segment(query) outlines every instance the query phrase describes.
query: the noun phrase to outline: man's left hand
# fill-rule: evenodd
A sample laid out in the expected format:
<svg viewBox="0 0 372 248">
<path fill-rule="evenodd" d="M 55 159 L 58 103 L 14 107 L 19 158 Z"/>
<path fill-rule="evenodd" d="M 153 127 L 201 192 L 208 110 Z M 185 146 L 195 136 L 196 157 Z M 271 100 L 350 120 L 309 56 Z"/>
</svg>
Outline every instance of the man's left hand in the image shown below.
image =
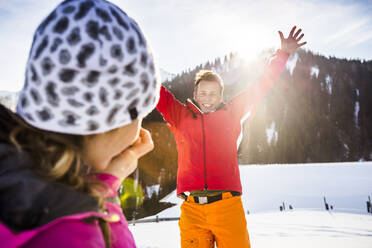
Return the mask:
<svg viewBox="0 0 372 248">
<path fill-rule="evenodd" d="M 291 54 L 298 48 L 306 44 L 308 42 L 305 42 L 299 43 L 303 37 L 304 35 L 303 33 L 301 34 L 302 29 L 299 29 L 296 33 L 296 26 L 294 26 L 291 30 L 289 36 L 286 38 L 284 38 L 283 33 L 280 31 L 278 31 L 281 41 L 281 50 L 289 54 Z"/>
</svg>

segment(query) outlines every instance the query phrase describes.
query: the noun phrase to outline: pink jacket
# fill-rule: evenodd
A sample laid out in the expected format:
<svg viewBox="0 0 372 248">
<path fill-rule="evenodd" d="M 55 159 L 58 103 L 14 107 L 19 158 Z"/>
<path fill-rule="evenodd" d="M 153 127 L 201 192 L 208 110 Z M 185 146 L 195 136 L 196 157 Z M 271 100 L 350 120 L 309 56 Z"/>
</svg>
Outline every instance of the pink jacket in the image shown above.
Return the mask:
<svg viewBox="0 0 372 248">
<path fill-rule="evenodd" d="M 117 203 L 106 202 L 107 213 L 93 212 L 88 212 L 61 217 L 47 224 L 40 227 L 15 234 L 3 224 L 0 221 L 0 247 L 18 247 L 20 246 L 30 248 L 51 247 L 56 248 L 61 247 L 67 247 L 71 248 L 76 247 L 105 247 L 104 239 L 100 228 L 98 224 L 98 220 L 95 220 L 91 223 L 86 223 L 83 220 L 89 217 L 97 217 L 105 219 L 109 222 L 112 246 L 112 248 L 129 248 L 136 247 L 133 236 L 128 228 L 128 225 L 121 208 Z M 107 185 L 110 190 L 109 197 L 116 197 L 120 183 L 116 177 L 108 174 L 100 174 L 96 176 L 100 181 Z"/>
</svg>

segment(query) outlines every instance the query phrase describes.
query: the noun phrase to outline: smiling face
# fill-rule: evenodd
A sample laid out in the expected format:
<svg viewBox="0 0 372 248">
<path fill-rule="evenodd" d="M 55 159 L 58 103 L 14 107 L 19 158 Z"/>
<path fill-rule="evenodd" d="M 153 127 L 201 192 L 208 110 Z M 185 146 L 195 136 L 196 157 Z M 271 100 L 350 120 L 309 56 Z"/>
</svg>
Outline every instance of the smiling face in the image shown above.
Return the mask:
<svg viewBox="0 0 372 248">
<path fill-rule="evenodd" d="M 199 82 L 194 91 L 194 99 L 203 113 L 208 113 L 216 111 L 219 105 L 221 104 L 222 100 L 222 91 L 221 87 L 219 83 L 215 81 L 211 81 L 203 80 Z"/>
</svg>

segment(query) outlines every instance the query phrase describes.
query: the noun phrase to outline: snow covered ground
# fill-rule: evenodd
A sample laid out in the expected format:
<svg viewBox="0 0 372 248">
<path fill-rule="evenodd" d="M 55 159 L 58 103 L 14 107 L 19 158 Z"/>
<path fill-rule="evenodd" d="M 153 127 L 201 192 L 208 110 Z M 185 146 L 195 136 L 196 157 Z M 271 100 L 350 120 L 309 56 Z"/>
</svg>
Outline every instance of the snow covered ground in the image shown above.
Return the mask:
<svg viewBox="0 0 372 248">
<path fill-rule="evenodd" d="M 325 211 L 303 210 L 294 210 L 294 211 L 253 214 L 247 215 L 247 224 L 250 235 L 251 244 L 252 248 L 314 248 L 371 248 L 372 246 L 372 216 L 344 213 L 330 213 Z M 135 238 L 138 248 L 175 248 L 180 247 L 180 240 L 177 220 L 168 222 L 150 223 L 138 223 L 134 226 L 130 225 L 130 228 Z"/>
<path fill-rule="evenodd" d="M 281 247 L 291 248 L 306 247 L 335 247 L 372 248 L 372 215 L 367 213 L 366 204 L 369 195 L 372 199 L 372 163 L 352 163 L 297 165 L 240 166 L 243 189 L 243 206 L 250 214 L 246 215 L 252 248 Z M 157 223 L 138 223 L 130 226 L 139 248 L 173 248 L 180 247 L 180 240 L 177 220 Z M 180 213 L 179 206 L 182 202 L 174 192 L 162 200 L 177 203 L 177 206 L 167 209 L 157 215 L 160 217 L 179 217 Z M 333 206 L 333 210 L 329 212 L 325 211 L 323 197 L 326 197 L 327 203 Z M 284 203 L 286 212 L 280 212 L 278 207 Z M 289 204 L 293 206 L 294 210 L 288 210 Z"/>
</svg>

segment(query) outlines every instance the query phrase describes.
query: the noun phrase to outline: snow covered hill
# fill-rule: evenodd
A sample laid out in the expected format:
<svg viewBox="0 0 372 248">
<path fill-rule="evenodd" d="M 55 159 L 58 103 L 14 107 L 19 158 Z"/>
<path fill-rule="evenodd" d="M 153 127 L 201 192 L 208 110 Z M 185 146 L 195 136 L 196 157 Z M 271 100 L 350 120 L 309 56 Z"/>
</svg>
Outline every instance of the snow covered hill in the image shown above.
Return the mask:
<svg viewBox="0 0 372 248">
<path fill-rule="evenodd" d="M 280 165 L 266 165 L 240 166 L 241 179 L 243 190 L 242 200 L 245 210 L 254 213 L 272 211 L 279 211 L 279 207 L 284 203 L 287 208 L 290 204 L 294 209 L 325 210 L 324 203 L 325 196 L 328 204 L 333 206 L 333 211 L 340 212 L 359 213 L 361 214 L 366 213 L 366 203 L 369 195 L 372 199 L 372 162 L 366 162 L 362 163 L 356 162 L 354 163 L 343 163 Z M 180 214 L 179 206 L 174 206 L 158 214 L 159 217 L 178 217 Z M 183 202 L 177 197 L 175 191 L 161 201 L 175 203 L 179 205 Z"/>
<path fill-rule="evenodd" d="M 161 82 L 170 81 L 175 77 L 175 74 L 173 74 L 161 68 L 160 69 L 160 74 Z"/>
<path fill-rule="evenodd" d="M 9 108 L 13 110 L 14 111 L 16 107 L 16 105 L 18 98 L 19 93 L 18 92 L 0 91 L 0 103 Z"/>
<path fill-rule="evenodd" d="M 246 216 L 253 248 L 280 247 L 292 248 L 305 247 L 335 247 L 372 248 L 372 215 L 367 213 L 366 204 L 369 195 L 372 199 L 372 162 L 365 163 L 341 163 L 294 165 L 240 166 L 243 194 L 242 198 L 245 210 L 251 213 Z M 130 226 L 139 248 L 172 248 L 179 247 L 179 233 L 177 221 L 154 223 L 138 223 Z M 177 206 L 165 210 L 158 214 L 158 218 L 167 217 L 179 217 L 180 213 L 179 206 L 182 202 L 174 192 L 161 201 L 177 203 Z M 328 204 L 333 206 L 333 210 L 329 212 L 324 209 L 324 196 Z M 284 212 L 279 212 L 279 206 L 283 205 L 283 201 L 286 208 Z M 290 204 L 295 210 L 288 210 Z M 145 219 L 154 219 L 154 215 Z"/>
</svg>

